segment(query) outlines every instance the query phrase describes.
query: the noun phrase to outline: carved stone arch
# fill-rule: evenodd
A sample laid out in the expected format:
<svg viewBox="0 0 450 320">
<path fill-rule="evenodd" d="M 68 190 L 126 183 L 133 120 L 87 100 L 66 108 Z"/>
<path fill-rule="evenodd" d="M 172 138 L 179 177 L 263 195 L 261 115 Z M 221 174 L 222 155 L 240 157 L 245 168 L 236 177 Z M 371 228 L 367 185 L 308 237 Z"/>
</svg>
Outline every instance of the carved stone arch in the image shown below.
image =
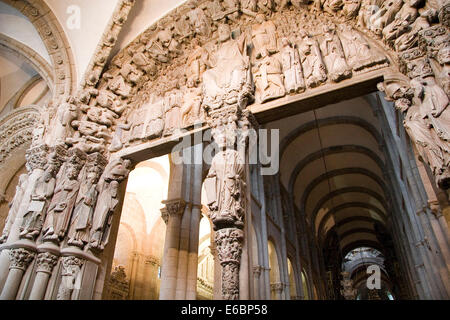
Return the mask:
<svg viewBox="0 0 450 320">
<path fill-rule="evenodd" d="M 51 91 L 53 91 L 54 79 L 53 69 L 51 65 L 36 52 L 31 48 L 18 41 L 3 34 L 0 34 L 0 46 L 5 49 L 11 52 L 24 58 L 36 71 L 47 84 Z"/>
<path fill-rule="evenodd" d="M 371 204 L 362 202 L 347 202 L 332 208 L 324 215 L 320 221 L 319 227 L 317 230 L 317 235 L 321 235 L 326 222 L 327 222 L 330 217 L 340 211 L 349 208 L 356 208 L 354 207 L 368 209 L 374 212 L 379 216 L 382 221 L 386 221 L 387 218 L 385 212 L 382 211 L 377 207 Z M 315 228 L 316 223 L 312 224 L 312 226 L 315 232 L 316 226 Z"/>
<path fill-rule="evenodd" d="M 377 242 L 370 240 L 359 240 L 351 242 L 344 247 L 342 249 L 342 253 L 344 257 L 352 250 L 353 250 L 360 247 L 370 247 L 376 249 L 382 253 L 385 251 L 381 244 Z"/>
<path fill-rule="evenodd" d="M 366 194 L 375 199 L 380 203 L 383 208 L 387 211 L 387 207 L 385 198 L 376 192 L 371 189 L 358 186 L 350 187 L 338 189 L 331 192 L 327 194 L 318 201 L 316 205 L 311 214 L 311 221 L 315 221 L 318 213 L 325 203 L 335 197 L 347 193 L 361 193 Z"/>
<path fill-rule="evenodd" d="M 382 171 L 384 167 L 384 161 L 372 150 L 368 148 L 362 146 L 356 145 L 336 145 L 338 146 L 333 146 L 322 149 L 310 154 L 298 162 L 291 175 L 288 186 L 289 193 L 293 193 L 296 180 L 297 180 L 302 170 L 311 162 L 325 156 L 333 154 L 345 153 L 352 152 L 364 154 L 373 159 L 377 164 Z"/>
<path fill-rule="evenodd" d="M 282 159 L 284 153 L 292 141 L 309 131 L 326 126 L 341 124 L 347 124 L 354 125 L 360 127 L 370 133 L 375 140 L 381 145 L 382 140 L 381 136 L 378 130 L 371 124 L 365 120 L 361 118 L 352 116 L 336 116 L 332 117 L 320 119 L 306 123 L 298 127 L 294 130 L 289 133 L 286 137 L 284 137 L 280 143 L 280 159 Z"/>
<path fill-rule="evenodd" d="M 61 96 L 66 96 L 75 92 L 77 83 L 74 58 L 71 47 L 63 29 L 56 17 L 44 0 L 0 0 L 13 7 L 25 15 L 34 26 L 41 37 L 44 44 L 51 59 L 52 65 L 54 83 L 53 94 L 54 98 Z"/>
<path fill-rule="evenodd" d="M 322 182 L 335 177 L 348 174 L 360 174 L 366 176 L 374 181 L 379 185 L 382 190 L 387 190 L 384 180 L 376 174 L 371 171 L 364 168 L 350 167 L 352 168 L 345 168 L 329 171 L 317 177 L 307 185 L 302 195 L 301 202 L 302 205 L 306 203 L 310 194 L 314 189 L 317 186 Z"/>
</svg>

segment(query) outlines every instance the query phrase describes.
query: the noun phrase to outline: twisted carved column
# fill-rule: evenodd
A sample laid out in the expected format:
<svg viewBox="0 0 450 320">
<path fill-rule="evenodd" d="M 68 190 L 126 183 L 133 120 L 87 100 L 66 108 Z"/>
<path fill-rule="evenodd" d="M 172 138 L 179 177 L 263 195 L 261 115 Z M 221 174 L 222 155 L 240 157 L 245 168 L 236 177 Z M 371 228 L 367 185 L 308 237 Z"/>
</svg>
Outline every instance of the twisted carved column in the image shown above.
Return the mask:
<svg viewBox="0 0 450 320">
<path fill-rule="evenodd" d="M 29 300 L 43 300 L 47 287 L 49 279 L 58 260 L 58 256 L 49 252 L 38 253 L 37 260 L 37 264 L 36 275 L 31 293 L 30 294 Z"/>
<path fill-rule="evenodd" d="M 10 256 L 10 270 L 0 298 L 0 300 L 13 300 L 16 296 L 22 280 L 24 274 L 35 255 L 35 253 L 30 251 L 23 248 L 18 248 L 16 249 L 12 249 L 9 254 Z"/>
</svg>

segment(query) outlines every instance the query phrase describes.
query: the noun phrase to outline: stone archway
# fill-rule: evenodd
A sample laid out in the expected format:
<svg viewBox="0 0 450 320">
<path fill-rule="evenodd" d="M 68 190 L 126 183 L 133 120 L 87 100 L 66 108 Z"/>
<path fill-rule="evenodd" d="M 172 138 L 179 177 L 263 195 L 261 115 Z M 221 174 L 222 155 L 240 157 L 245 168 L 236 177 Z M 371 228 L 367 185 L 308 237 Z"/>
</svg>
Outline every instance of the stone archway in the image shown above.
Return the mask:
<svg viewBox="0 0 450 320">
<path fill-rule="evenodd" d="M 120 206 L 119 183 L 126 179 L 130 166 L 148 157 L 168 153 L 180 137 L 189 137 L 210 127 L 214 141 L 222 148 L 215 156 L 206 181 L 212 190 L 208 202 L 215 229 L 215 240 L 222 269 L 222 298 L 239 299 L 239 269 L 242 253 L 246 212 L 246 190 L 242 181 L 247 181 L 247 168 L 239 162 L 240 155 L 232 148 L 239 142 L 247 148 L 248 130 L 264 123 L 376 90 L 377 84 L 406 116 L 406 127 L 424 162 L 429 164 L 439 187 L 446 190 L 448 186 L 448 144 L 443 141 L 448 129 L 446 83 L 439 76 L 448 64 L 444 54 L 448 47 L 448 6 L 433 7 L 427 3 L 420 9 L 406 5 L 395 19 L 393 10 L 379 10 L 378 17 L 352 2 L 332 7 L 326 2 L 322 8 L 305 1 L 300 5 L 293 1 L 289 6 L 222 7 L 211 2 L 191 0 L 158 21 L 113 58 L 95 88 L 86 88 L 59 106 L 57 115 L 64 121 L 44 139 L 52 146 L 42 145 L 43 139 L 37 139 L 30 152 L 30 181 L 38 184 L 48 158 L 54 160 L 53 174 L 57 185 L 76 184 L 80 190 L 93 187 L 87 182 L 87 173 L 93 174 L 101 187 L 96 204 L 91 205 L 95 215 L 112 215 Z M 67 225 L 52 226 L 53 211 L 49 210 L 43 234 L 10 246 L 29 262 L 34 258 L 37 237 L 44 241 L 38 252 L 51 253 L 55 259 L 61 254 L 63 269 L 77 268 L 80 273 L 84 258 L 94 263 L 101 259 L 112 226 L 105 223 L 88 243 L 74 246 L 66 240 Z M 167 203 L 167 209 L 173 216 L 181 216 L 185 206 L 182 200 Z M 70 220 L 74 204 L 66 207 L 62 215 L 65 220 Z M 51 201 L 75 196 L 55 193 Z M 428 122 L 418 118 L 418 110 L 427 112 Z M 70 298 L 70 289 L 62 286 L 62 298 Z M 216 164 L 226 158 L 228 164 L 224 169 Z M 412 12 L 415 20 L 402 14 Z M 236 129 L 241 129 L 237 136 L 230 135 Z M 7 285 L 19 287 L 12 279 Z M 318 24 L 325 25 L 321 31 L 316 30 Z M 393 28 L 405 25 L 405 20 L 410 28 Z M 92 236 L 86 227 L 83 234 Z M 356 149 L 371 156 L 370 151 Z M 79 175 L 65 177 L 67 172 Z M 62 276 L 73 277 L 65 271 Z M 424 9 L 435 9 L 434 14 Z M 61 174 L 55 175 L 61 166 Z M 61 145 L 69 147 L 67 152 Z"/>
</svg>

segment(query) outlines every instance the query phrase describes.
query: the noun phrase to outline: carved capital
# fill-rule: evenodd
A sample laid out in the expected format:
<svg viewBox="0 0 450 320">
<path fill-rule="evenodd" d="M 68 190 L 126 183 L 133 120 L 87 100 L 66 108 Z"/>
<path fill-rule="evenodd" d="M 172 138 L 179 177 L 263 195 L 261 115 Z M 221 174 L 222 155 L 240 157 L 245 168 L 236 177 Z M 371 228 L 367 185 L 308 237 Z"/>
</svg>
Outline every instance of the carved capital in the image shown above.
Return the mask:
<svg viewBox="0 0 450 320">
<path fill-rule="evenodd" d="M 284 288 L 284 284 L 280 282 L 275 282 L 277 283 L 272 283 L 270 284 L 271 290 L 277 292 L 275 293 L 281 294 Z"/>
<path fill-rule="evenodd" d="M 168 221 L 168 217 L 171 216 L 177 216 L 181 218 L 184 212 L 186 206 L 186 202 L 182 199 L 174 199 L 176 200 L 171 200 L 163 201 L 163 204 L 165 204 L 165 208 L 161 210 L 162 216 L 163 219 Z"/>
<path fill-rule="evenodd" d="M 253 273 L 256 278 L 259 278 L 263 269 L 263 267 L 259 265 L 255 266 L 253 268 Z"/>
<path fill-rule="evenodd" d="M 12 269 L 19 269 L 23 271 L 27 271 L 26 270 L 32 260 L 34 259 L 35 253 L 28 250 L 21 248 L 17 248 L 19 249 L 13 249 L 9 252 L 10 260 L 10 264 L 9 268 Z"/>
<path fill-rule="evenodd" d="M 29 149 L 26 153 L 26 167 L 29 173 L 36 169 L 44 169 L 45 166 L 47 162 L 47 157 L 49 150 L 49 146 L 45 144 L 40 144 Z"/>
<path fill-rule="evenodd" d="M 64 276 L 71 276 L 75 275 L 76 272 L 79 272 L 85 261 L 85 260 L 72 256 L 62 257 L 62 271 L 61 275 Z"/>
<path fill-rule="evenodd" d="M 414 79 L 419 77 L 422 78 L 435 75 L 432 69 L 428 58 L 425 51 L 421 48 L 412 48 L 414 49 L 407 50 L 399 55 L 400 61 L 400 69 L 402 73 L 406 74 L 409 78 Z"/>
<path fill-rule="evenodd" d="M 39 253 L 37 257 L 37 267 L 36 271 L 51 274 L 53 270 L 53 269 L 56 264 L 58 260 L 58 256 L 48 252 L 43 252 L 45 253 Z"/>
</svg>

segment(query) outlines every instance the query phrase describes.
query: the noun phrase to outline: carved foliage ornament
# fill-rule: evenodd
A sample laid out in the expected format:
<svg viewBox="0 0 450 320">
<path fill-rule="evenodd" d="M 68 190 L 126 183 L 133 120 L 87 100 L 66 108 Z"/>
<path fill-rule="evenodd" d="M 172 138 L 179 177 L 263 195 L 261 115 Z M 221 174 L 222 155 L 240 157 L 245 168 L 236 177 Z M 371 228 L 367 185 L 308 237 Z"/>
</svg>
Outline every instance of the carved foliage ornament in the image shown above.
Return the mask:
<svg viewBox="0 0 450 320">
<path fill-rule="evenodd" d="M 23 271 L 25 271 L 27 268 L 30 262 L 34 259 L 35 253 L 32 252 L 23 248 L 17 248 L 19 249 L 14 249 L 10 250 L 9 254 L 10 260 L 10 269 L 19 269 Z"/>
</svg>

